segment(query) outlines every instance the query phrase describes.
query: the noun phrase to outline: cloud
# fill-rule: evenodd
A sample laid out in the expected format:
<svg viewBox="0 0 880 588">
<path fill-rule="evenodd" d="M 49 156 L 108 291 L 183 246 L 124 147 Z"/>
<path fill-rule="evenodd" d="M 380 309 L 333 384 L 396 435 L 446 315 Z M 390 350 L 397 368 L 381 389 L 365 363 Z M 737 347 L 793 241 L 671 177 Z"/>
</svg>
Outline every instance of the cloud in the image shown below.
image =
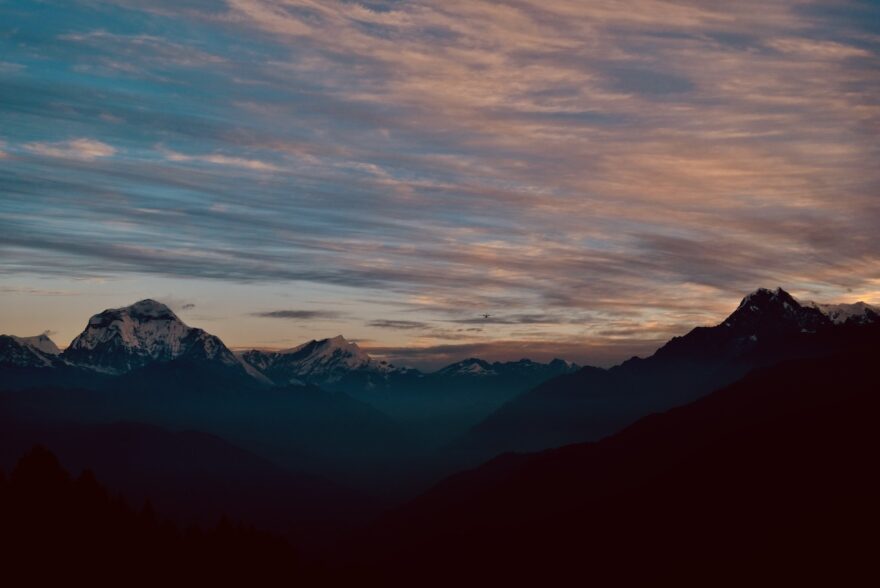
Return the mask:
<svg viewBox="0 0 880 588">
<path fill-rule="evenodd" d="M 0 170 L 0 274 L 151 276 L 247 283 L 258 289 L 281 283 L 312 283 L 335 292 L 326 305 L 357 299 L 386 305 L 365 317 L 407 312 L 407 321 L 373 320 L 391 341 L 409 336 L 420 346 L 484 336 L 513 341 L 562 338 L 592 349 L 601 342 L 615 353 L 629 352 L 618 339 L 654 340 L 687 325 L 710 323 L 754 287 L 779 284 L 813 298 L 847 299 L 847 290 L 880 302 L 880 207 L 877 203 L 880 116 L 876 6 L 801 1 L 716 3 L 633 0 L 610 3 L 524 0 L 512 3 L 466 0 L 375 3 L 237 0 L 218 5 L 194 1 L 141 4 L 124 0 L 112 14 L 86 4 L 65 4 L 51 23 L 23 12 L 11 16 L 8 61 L 22 64 L 0 89 L 4 132 Z"/>
<path fill-rule="evenodd" d="M 388 329 L 407 330 L 425 329 L 431 326 L 427 323 L 418 321 L 400 320 L 393 320 L 382 319 L 370 321 L 366 324 L 372 327 Z"/>
<path fill-rule="evenodd" d="M 30 296 L 80 296 L 82 293 L 72 290 L 48 289 L 43 288 L 23 287 L 18 287 L 0 286 L 0 292 L 12 294 L 22 294 Z"/>
<path fill-rule="evenodd" d="M 89 161 L 93 161 L 100 158 L 112 157 L 117 152 L 113 146 L 98 140 L 86 138 L 79 138 L 65 141 L 53 142 L 30 142 L 23 145 L 25 150 L 35 154 L 48 157 Z"/>
<path fill-rule="evenodd" d="M 555 316 L 544 314 L 514 314 L 510 315 L 502 315 L 498 316 L 492 315 L 485 317 L 484 316 L 456 319 L 450 321 L 461 324 L 513 325 L 524 324 L 559 324 L 567 321 Z"/>
<path fill-rule="evenodd" d="M 216 154 L 188 155 L 161 148 L 159 150 L 168 161 L 177 162 L 196 162 L 207 163 L 222 166 L 229 166 L 242 168 L 257 171 L 277 171 L 281 168 L 273 164 L 255 159 Z"/>
<path fill-rule="evenodd" d="M 184 303 L 180 308 L 180 310 L 184 311 L 185 310 L 190 310 L 195 308 L 197 306 L 193 303 Z"/>
<path fill-rule="evenodd" d="M 342 314 L 334 311 L 308 310 L 276 310 L 272 311 L 262 311 L 252 313 L 252 316 L 263 318 L 272 318 L 287 319 L 304 320 L 323 319 L 332 320 L 341 318 Z"/>
</svg>

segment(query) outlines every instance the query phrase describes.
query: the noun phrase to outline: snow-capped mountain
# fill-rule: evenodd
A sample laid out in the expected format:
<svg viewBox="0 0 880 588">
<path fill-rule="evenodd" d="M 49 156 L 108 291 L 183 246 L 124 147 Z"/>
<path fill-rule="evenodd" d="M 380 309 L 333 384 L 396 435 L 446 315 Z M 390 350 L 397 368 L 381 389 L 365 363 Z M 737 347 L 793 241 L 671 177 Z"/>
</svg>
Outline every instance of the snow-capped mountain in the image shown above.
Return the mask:
<svg viewBox="0 0 880 588">
<path fill-rule="evenodd" d="M 60 350 L 46 334 L 27 337 L 21 337 L 10 335 L 0 335 L 0 367 L 53 367 L 62 363 L 59 358 Z"/>
<path fill-rule="evenodd" d="M 792 296 L 780 287 L 773 290 L 761 288 L 744 297 L 737 309 L 724 321 L 723 326 L 735 332 L 746 332 L 750 335 L 757 335 L 766 330 L 788 330 L 804 332 L 814 332 L 819 328 L 830 324 L 830 319 L 818 308 L 811 306 L 803 306 Z"/>
<path fill-rule="evenodd" d="M 685 336 L 673 338 L 656 353 L 663 357 L 677 356 L 690 358 L 733 357 L 749 353 L 759 345 L 763 346 L 790 336 L 813 334 L 847 324 L 866 325 L 880 321 L 880 316 L 873 307 L 861 302 L 853 304 L 830 305 L 799 301 L 781 288 L 772 289 L 760 288 L 744 297 L 737 308 L 721 324 L 710 327 L 697 327 Z"/>
<path fill-rule="evenodd" d="M 558 375 L 575 371 L 580 367 L 575 364 L 557 358 L 546 364 L 537 362 L 525 358 L 517 361 L 501 362 L 491 362 L 473 357 L 449 365 L 435 372 L 432 376 L 459 377 L 521 375 L 543 372 L 547 372 L 552 375 Z"/>
<path fill-rule="evenodd" d="M 818 310 L 835 324 L 870 324 L 880 322 L 880 309 L 863 302 L 858 302 L 850 304 L 823 304 L 810 301 L 804 301 L 804 306 L 814 307 Z"/>
<path fill-rule="evenodd" d="M 39 335 L 26 337 L 11 336 L 21 343 L 29 346 L 39 351 L 44 354 L 57 356 L 62 352 L 46 333 L 43 333 Z"/>
<path fill-rule="evenodd" d="M 397 367 L 384 361 L 374 359 L 355 343 L 347 340 L 342 335 L 327 339 L 310 341 L 292 349 L 277 351 L 249 350 L 240 355 L 242 360 L 278 384 L 310 384 L 354 393 L 360 390 L 403 388 L 409 391 L 417 380 L 420 387 L 443 385 L 456 379 L 456 386 L 460 386 L 462 378 L 484 380 L 521 375 L 531 378 L 547 373 L 547 377 L 576 370 L 578 366 L 558 359 L 548 364 L 543 364 L 526 359 L 510 362 L 490 362 L 477 358 L 470 358 L 454 363 L 435 372 L 426 374 L 415 369 Z"/>
<path fill-rule="evenodd" d="M 228 366 L 241 366 L 240 362 L 219 338 L 200 329 L 187 326 L 166 305 L 147 299 L 126 307 L 106 310 L 91 317 L 85 329 L 62 354 L 63 358 L 71 363 L 108 373 L 124 373 L 151 363 L 179 359 L 215 361 Z"/>
<path fill-rule="evenodd" d="M 249 350 L 239 356 L 245 363 L 261 372 L 274 382 L 280 384 L 300 384 L 305 383 L 319 385 L 333 384 L 354 373 L 366 374 L 380 376 L 398 371 L 405 371 L 383 361 L 378 361 L 372 358 L 355 343 L 340 335 L 332 338 L 310 341 L 294 348 L 278 351 Z"/>
<path fill-rule="evenodd" d="M 487 376 L 492 375 L 497 375 L 497 371 L 493 370 L 493 366 L 490 362 L 477 358 L 472 357 L 449 365 L 442 368 L 436 372 L 437 375 L 446 376 L 481 375 Z"/>
<path fill-rule="evenodd" d="M 725 326 L 734 326 L 750 328 L 758 323 L 780 325 L 799 328 L 803 332 L 813 332 L 818 328 L 849 323 L 854 324 L 869 324 L 880 321 L 880 310 L 861 301 L 850 304 L 829 304 L 798 300 L 781 288 L 773 290 L 762 288 L 751 293 L 744 298 L 737 309 L 725 322 Z"/>
</svg>

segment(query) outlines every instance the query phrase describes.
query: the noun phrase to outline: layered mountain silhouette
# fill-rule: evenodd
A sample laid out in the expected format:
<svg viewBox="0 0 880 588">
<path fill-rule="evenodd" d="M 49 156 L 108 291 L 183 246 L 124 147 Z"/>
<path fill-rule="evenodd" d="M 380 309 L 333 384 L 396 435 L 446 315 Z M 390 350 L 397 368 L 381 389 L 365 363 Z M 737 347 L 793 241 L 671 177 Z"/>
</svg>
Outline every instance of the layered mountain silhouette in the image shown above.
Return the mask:
<svg viewBox="0 0 880 588">
<path fill-rule="evenodd" d="M 754 369 L 792 358 L 821 357 L 876 339 L 880 321 L 877 310 L 864 304 L 830 306 L 799 302 L 779 287 L 774 290 L 760 289 L 746 296 L 732 314 L 715 327 L 698 327 L 681 337 L 675 337 L 646 359 L 634 358 L 609 369 L 586 367 L 575 373 L 550 380 L 513 399 L 471 430 L 467 437 L 453 449 L 465 460 L 475 463 L 504 451 L 533 451 L 575 442 L 595 440 L 612 433 L 642 416 L 689 402 L 742 377 Z"/>
<path fill-rule="evenodd" d="M 9 418 L 39 425 L 93 425 L 127 422 L 213 434 L 289 469 L 375 490 L 388 497 L 390 483 L 413 487 L 507 451 L 531 451 L 603 438 L 645 415 L 690 402 L 759 368 L 792 358 L 821 357 L 849 348 L 877 335 L 879 312 L 867 304 L 833 305 L 799 302 L 782 289 L 760 289 L 745 297 L 737 309 L 716 327 L 700 327 L 673 339 L 647 359 L 634 358 L 612 368 L 579 367 L 559 359 L 546 364 L 526 360 L 492 363 L 476 358 L 466 359 L 432 373 L 394 366 L 371 357 L 355 343 L 340 337 L 311 341 L 290 350 L 232 352 L 219 338 L 182 322 L 168 307 L 150 299 L 94 315 L 79 336 L 62 352 L 46 337 L 0 336 L 0 402 Z"/>
<path fill-rule="evenodd" d="M 0 415 L 0 471 L 12 471 L 19 457 L 35 445 L 51 446 L 63 467 L 70 471 L 92 470 L 98 472 L 110 491 L 124 496 L 134 505 L 149 500 L 160 512 L 182 524 L 214 525 L 223 516 L 245 521 L 296 541 L 305 535 L 312 541 L 326 529 L 359 523 L 372 513 L 373 503 L 368 497 L 320 478 L 292 472 L 250 452 L 242 450 L 215 436 L 193 431 L 172 431 L 155 426 L 126 422 L 103 424 L 38 423 L 17 421 Z"/>
<path fill-rule="evenodd" d="M 3 578 L 11 585 L 60 585 L 85 582 L 89 585 L 150 585 L 164 583 L 201 585 L 264 584 L 283 579 L 313 583 L 315 575 L 284 540 L 222 518 L 201 526 L 179 526 L 157 514 L 150 503 L 136 506 L 112 494 L 88 470 L 73 478 L 51 452 L 41 446 L 27 452 L 11 470 L 8 478 L 0 474 L 0 539 L 4 555 Z"/>
<path fill-rule="evenodd" d="M 89 475 L 73 481 L 54 458 L 39 450 L 16 468 L 14 460 L 36 442 L 53 447 L 68 470 L 95 468 L 111 489 L 137 502 L 148 498 L 173 520 L 208 524 L 222 513 L 314 545 L 352 581 L 394 584 L 467 582 L 558 583 L 576 578 L 606 585 L 669 581 L 688 584 L 787 583 L 820 579 L 828 584 L 848 584 L 873 556 L 862 536 L 876 527 L 873 505 L 878 490 L 871 467 L 878 446 L 872 420 L 877 411 L 875 355 L 880 347 L 880 313 L 868 304 L 830 305 L 799 301 L 781 289 L 751 292 L 724 321 L 671 340 L 646 359 L 634 358 L 610 369 L 528 361 L 490 362 L 471 357 L 429 374 L 381 362 L 342 337 L 311 341 L 291 350 L 232 352 L 218 338 L 183 323 L 169 308 L 151 300 L 97 314 L 63 352 L 47 337 L 0 336 L 0 470 L 14 471 L 8 480 L 0 476 L 0 536 L 28 557 L 41 549 L 52 562 L 103 555 L 132 566 L 145 566 L 143 554 L 179 565 L 188 558 L 237 556 L 291 580 L 303 576 L 299 561 L 273 539 L 251 532 L 209 531 L 191 534 L 111 501 Z M 341 546 L 327 542 L 432 480 L 503 453 L 491 462 L 451 477 Z M 462 439 L 443 447 L 456 433 L 476 424 Z M 266 560 L 250 556 L 255 545 L 265 546 Z M 120 541 L 143 551 L 118 554 Z"/>
<path fill-rule="evenodd" d="M 0 396 L 0 405 L 7 420 L 24 422 L 31 431 L 131 422 L 174 429 L 195 430 L 218 436 L 288 468 L 362 486 L 383 484 L 426 450 L 434 434 L 443 442 L 466 430 L 513 395 L 558 372 L 543 372 L 541 364 L 530 365 L 534 374 L 511 388 L 501 369 L 481 382 L 496 381 L 497 386 L 463 386 L 413 370 L 397 368 L 369 357 L 357 345 L 340 337 L 307 343 L 291 351 L 232 353 L 218 337 L 185 324 L 166 306 L 150 299 L 126 307 L 106 310 L 91 317 L 82 333 L 62 352 L 46 337 L 0 337 L 0 387 L 8 391 Z M 402 418 L 416 413 L 434 429 Z"/>
<path fill-rule="evenodd" d="M 788 361 L 758 371 L 736 383 L 686 406 L 646 418 L 598 443 L 579 444 L 529 455 L 504 455 L 474 470 L 453 476 L 410 504 L 384 517 L 351 551 L 365 570 L 380 574 L 385 584 L 402 584 L 423 570 L 431 570 L 431 581 L 439 585 L 465 577 L 471 581 L 501 583 L 590 581 L 602 585 L 676 584 L 694 585 L 791 584 L 801 582 L 838 585 L 862 581 L 874 573 L 873 535 L 879 522 L 875 502 L 880 486 L 870 466 L 880 445 L 874 421 L 880 404 L 874 363 L 877 341 L 841 355 Z"/>
<path fill-rule="evenodd" d="M 469 359 L 433 373 L 398 367 L 371 357 L 355 343 L 341 336 L 308 342 L 291 349 L 278 351 L 250 350 L 235 354 L 216 336 L 184 324 L 169 307 L 148 298 L 127 307 L 106 310 L 91 317 L 83 331 L 62 353 L 48 337 L 0 337 L 0 366 L 4 388 L 75 387 L 96 390 L 151 387 L 175 392 L 184 406 L 193 391 L 185 382 L 202 389 L 211 386 L 223 389 L 252 390 L 257 396 L 266 395 L 256 388 L 282 388 L 299 391 L 299 396 L 311 396 L 316 388 L 345 395 L 369 405 L 385 416 L 375 418 L 391 418 L 426 445 L 441 445 L 464 433 L 510 398 L 551 377 L 576 370 L 576 366 L 559 360 L 546 364 L 528 361 L 489 364 L 479 359 Z M 332 393 L 323 402 L 343 405 L 342 411 L 355 405 Z M 116 411 L 117 418 L 139 420 L 142 412 Z M 165 425 L 178 424 L 163 418 L 155 422 Z M 337 430 L 335 423 L 325 430 Z M 321 451 L 321 445 L 310 443 L 314 447 Z M 352 432 L 360 427 L 350 424 Z"/>
</svg>

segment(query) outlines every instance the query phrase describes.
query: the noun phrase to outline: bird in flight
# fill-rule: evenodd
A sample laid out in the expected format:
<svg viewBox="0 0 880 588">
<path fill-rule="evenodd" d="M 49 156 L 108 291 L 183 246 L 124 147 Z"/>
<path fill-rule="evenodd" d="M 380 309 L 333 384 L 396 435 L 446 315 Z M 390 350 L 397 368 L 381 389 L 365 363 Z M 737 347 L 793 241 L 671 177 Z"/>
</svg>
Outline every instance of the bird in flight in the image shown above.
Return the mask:
<svg viewBox="0 0 880 588">
<path fill-rule="evenodd" d="M 491 317 L 493 315 L 488 314 L 484 314 L 482 315 L 484 319 L 487 319 Z"/>
</svg>

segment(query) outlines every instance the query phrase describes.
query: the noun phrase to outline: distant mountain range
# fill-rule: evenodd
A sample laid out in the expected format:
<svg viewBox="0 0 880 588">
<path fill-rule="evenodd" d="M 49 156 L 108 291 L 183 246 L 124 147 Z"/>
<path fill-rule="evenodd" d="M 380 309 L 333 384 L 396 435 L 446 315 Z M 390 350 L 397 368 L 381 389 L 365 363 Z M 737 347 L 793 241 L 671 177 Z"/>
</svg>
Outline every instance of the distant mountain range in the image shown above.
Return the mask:
<svg viewBox="0 0 880 588">
<path fill-rule="evenodd" d="M 214 434 L 295 470 L 327 476 L 346 483 L 378 482 L 377 472 L 398 468 L 435 446 L 450 442 L 512 397 L 553 376 L 573 371 L 577 366 L 558 360 L 547 365 L 529 361 L 488 363 L 473 358 L 434 373 L 396 367 L 375 359 L 341 336 L 303 344 L 293 349 L 274 352 L 255 350 L 234 354 L 218 337 L 185 324 L 166 306 L 153 300 L 143 300 L 127 307 L 106 310 L 89 318 L 85 328 L 63 352 L 45 335 L 34 337 L 0 336 L 0 391 L 2 413 L 40 422 L 26 430 L 55 430 L 61 425 L 92 425 L 131 421 L 178 429 L 194 429 Z"/>
<path fill-rule="evenodd" d="M 4 387 L 17 388 L 39 385 L 74 386 L 92 389 L 114 385 L 124 375 L 174 362 L 225 370 L 244 375 L 263 386 L 318 387 L 327 391 L 344 393 L 368 404 L 399 421 L 430 444 L 437 445 L 450 441 L 484 418 L 507 400 L 551 377 L 575 371 L 579 366 L 558 359 L 546 364 L 526 360 L 490 363 L 476 358 L 467 359 L 431 373 L 400 367 L 372 358 L 356 344 L 341 336 L 308 342 L 294 348 L 280 351 L 252 350 L 234 353 L 217 337 L 197 328 L 189 327 L 167 306 L 147 298 L 127 307 L 106 310 L 90 318 L 85 328 L 63 352 L 45 335 L 34 337 L 0 336 L 0 367 L 5 373 Z"/>
<path fill-rule="evenodd" d="M 330 390 L 371 389 L 393 387 L 391 380 L 419 378 L 429 375 L 411 368 L 396 367 L 384 361 L 373 359 L 355 343 L 340 336 L 307 342 L 297 347 L 280 351 L 252 350 L 234 353 L 217 337 L 197 328 L 189 327 L 165 304 L 146 298 L 127 307 L 106 310 L 91 317 L 82 333 L 62 352 L 47 335 L 27 337 L 0 334 L 0 367 L 43 368 L 73 367 L 111 375 L 120 375 L 156 363 L 179 360 L 210 363 L 240 369 L 262 383 L 281 385 L 314 385 Z M 479 376 L 484 379 L 514 372 L 521 376 L 532 371 L 556 375 L 577 369 L 575 365 L 558 359 L 546 365 L 528 360 L 489 363 L 474 357 L 436 371 L 431 375 L 457 377 Z"/>
</svg>

